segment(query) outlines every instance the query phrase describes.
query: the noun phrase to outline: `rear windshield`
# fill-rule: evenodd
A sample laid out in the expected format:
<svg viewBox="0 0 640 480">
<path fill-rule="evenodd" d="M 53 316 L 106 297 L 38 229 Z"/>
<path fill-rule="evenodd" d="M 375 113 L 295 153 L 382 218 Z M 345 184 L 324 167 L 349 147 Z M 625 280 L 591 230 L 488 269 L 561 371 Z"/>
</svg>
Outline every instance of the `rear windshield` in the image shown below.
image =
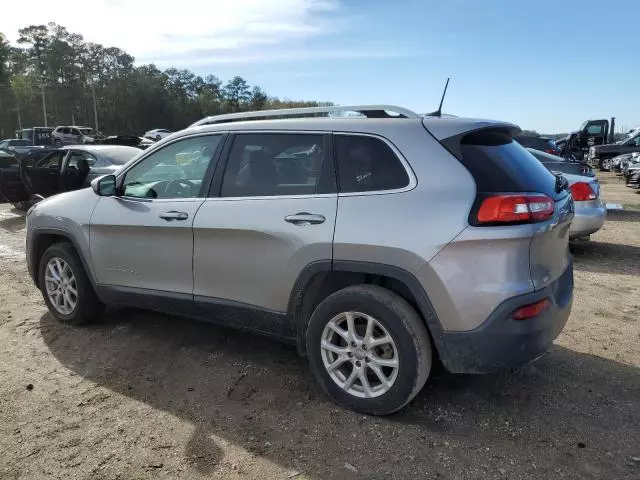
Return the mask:
<svg viewBox="0 0 640 480">
<path fill-rule="evenodd" d="M 526 147 L 544 151 L 544 150 L 555 149 L 557 148 L 555 144 L 552 140 L 544 138 L 536 137 L 515 137 L 514 139 L 523 146 Z"/>
<path fill-rule="evenodd" d="M 542 193 L 557 199 L 559 195 L 556 191 L 556 177 L 522 146 L 513 140 L 508 133 L 501 130 L 488 130 L 470 134 L 464 137 L 461 142 L 462 162 L 475 179 L 477 187 L 479 193 L 511 192 L 521 192 Z"/>
<path fill-rule="evenodd" d="M 100 154 L 108 159 L 109 162 L 114 165 L 124 165 L 143 150 L 133 147 L 120 147 L 118 148 L 100 150 Z"/>
</svg>

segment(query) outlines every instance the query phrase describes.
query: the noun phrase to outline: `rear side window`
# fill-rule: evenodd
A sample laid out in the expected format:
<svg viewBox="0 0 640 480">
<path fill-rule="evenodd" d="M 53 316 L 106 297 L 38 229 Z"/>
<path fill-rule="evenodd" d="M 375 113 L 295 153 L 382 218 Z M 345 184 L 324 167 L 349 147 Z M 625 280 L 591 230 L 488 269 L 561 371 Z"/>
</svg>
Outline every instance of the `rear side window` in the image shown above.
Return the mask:
<svg viewBox="0 0 640 480">
<path fill-rule="evenodd" d="M 545 168 L 542 163 L 517 142 L 513 141 L 508 133 L 500 130 L 488 130 L 469 134 L 463 138 L 460 145 L 462 157 L 461 161 L 473 176 L 479 193 L 516 192 L 542 193 L 554 198 L 558 197 L 556 190 L 556 177 Z"/>
<path fill-rule="evenodd" d="M 408 174 L 399 158 L 383 140 L 369 136 L 336 134 L 334 138 L 336 160 L 338 174 L 339 192 L 344 193 L 391 190 L 406 187 L 410 180 Z"/>
<path fill-rule="evenodd" d="M 222 197 L 282 196 L 287 195 L 306 195 L 318 193 L 325 190 L 324 184 L 328 178 L 326 174 L 325 148 L 322 134 L 309 134 L 276 133 L 272 134 L 240 134 L 235 137 L 229 156 L 223 179 L 222 190 Z"/>
</svg>

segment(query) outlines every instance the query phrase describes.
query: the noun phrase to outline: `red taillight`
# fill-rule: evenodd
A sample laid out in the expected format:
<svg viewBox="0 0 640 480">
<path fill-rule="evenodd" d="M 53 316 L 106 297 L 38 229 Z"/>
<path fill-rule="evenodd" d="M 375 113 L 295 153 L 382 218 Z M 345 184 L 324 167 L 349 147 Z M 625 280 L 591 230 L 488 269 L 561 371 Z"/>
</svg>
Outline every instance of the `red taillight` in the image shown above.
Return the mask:
<svg viewBox="0 0 640 480">
<path fill-rule="evenodd" d="M 584 182 L 578 182 L 571 185 L 570 188 L 574 201 L 584 201 L 593 200 L 597 198 L 596 194 L 589 184 Z"/>
<path fill-rule="evenodd" d="M 477 219 L 480 224 L 525 222 L 532 222 L 546 220 L 553 216 L 555 207 L 554 200 L 547 196 L 542 194 L 532 194 L 528 195 L 518 194 L 504 194 L 487 197 L 483 200 L 477 214 Z"/>
<path fill-rule="evenodd" d="M 539 315 L 543 312 L 551 305 L 549 300 L 546 298 L 544 299 L 529 305 L 524 306 L 518 309 L 513 312 L 512 317 L 516 320 L 524 320 L 529 319 L 535 317 Z"/>
<path fill-rule="evenodd" d="M 553 155 L 557 155 L 556 156 L 560 153 L 559 150 L 553 149 L 547 149 L 543 152 Z"/>
</svg>

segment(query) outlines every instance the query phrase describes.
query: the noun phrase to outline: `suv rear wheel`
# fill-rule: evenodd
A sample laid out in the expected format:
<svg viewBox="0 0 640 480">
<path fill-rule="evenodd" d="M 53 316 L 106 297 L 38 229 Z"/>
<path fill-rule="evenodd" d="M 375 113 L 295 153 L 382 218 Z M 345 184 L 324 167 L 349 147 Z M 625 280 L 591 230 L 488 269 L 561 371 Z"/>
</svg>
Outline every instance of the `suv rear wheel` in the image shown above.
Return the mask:
<svg viewBox="0 0 640 480">
<path fill-rule="evenodd" d="M 46 304 L 51 313 L 61 322 L 77 325 L 87 323 L 97 318 L 102 311 L 103 305 L 96 295 L 82 265 L 81 261 L 72 245 L 65 242 L 52 244 L 42 256 L 39 268 L 39 284 Z"/>
<path fill-rule="evenodd" d="M 400 409 L 415 397 L 427 380 L 432 364 L 432 353 L 430 340 L 423 321 L 417 313 L 403 298 L 391 291 L 377 286 L 359 285 L 345 288 L 327 297 L 315 310 L 310 321 L 306 338 L 310 366 L 319 383 L 342 406 L 365 414 L 384 415 Z"/>
</svg>

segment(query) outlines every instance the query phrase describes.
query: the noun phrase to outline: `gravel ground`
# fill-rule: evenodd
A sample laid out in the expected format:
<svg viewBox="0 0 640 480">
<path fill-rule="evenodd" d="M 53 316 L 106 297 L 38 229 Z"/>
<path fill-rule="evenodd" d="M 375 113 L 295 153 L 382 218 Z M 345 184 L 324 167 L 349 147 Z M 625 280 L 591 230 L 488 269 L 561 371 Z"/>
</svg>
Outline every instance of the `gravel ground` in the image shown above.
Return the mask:
<svg viewBox="0 0 640 480">
<path fill-rule="evenodd" d="M 611 212 L 605 227 L 588 242 L 574 247 L 576 287 L 573 311 L 565 329 L 550 352 L 534 364 L 515 371 L 486 376 L 434 375 L 420 395 L 403 412 L 384 418 L 365 417 L 336 407 L 317 387 L 306 366 L 293 349 L 259 337 L 188 320 L 134 310 L 110 310 L 100 323 L 84 328 L 66 327 L 53 320 L 27 274 L 24 259 L 24 219 L 7 205 L 0 206 L 0 479 L 92 479 L 223 478 L 228 479 L 423 478 L 521 478 L 640 479 L 640 196 L 625 188 L 613 174 L 602 174 L 604 200 L 625 204 L 625 212 Z"/>
</svg>

